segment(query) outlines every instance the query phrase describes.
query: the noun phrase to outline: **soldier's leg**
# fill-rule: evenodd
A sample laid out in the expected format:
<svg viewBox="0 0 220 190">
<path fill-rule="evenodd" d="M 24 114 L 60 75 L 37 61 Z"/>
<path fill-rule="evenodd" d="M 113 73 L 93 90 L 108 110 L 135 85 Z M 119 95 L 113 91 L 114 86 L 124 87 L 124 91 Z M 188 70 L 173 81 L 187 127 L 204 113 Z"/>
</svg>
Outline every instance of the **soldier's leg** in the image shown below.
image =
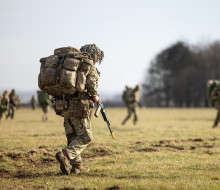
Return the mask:
<svg viewBox="0 0 220 190">
<path fill-rule="evenodd" d="M 0 112 L 0 123 L 1 125 L 1 121 L 3 114 L 4 113 Z"/>
<path fill-rule="evenodd" d="M 68 120 L 74 128 L 77 135 L 75 139 L 65 148 L 63 150 L 69 159 L 71 163 L 75 163 L 70 160 L 79 161 L 78 159 L 81 157 L 78 157 L 87 146 L 89 145 L 93 138 L 92 133 L 92 131 L 90 117 L 88 116 L 87 118 L 83 119 L 72 118 Z M 78 165 L 77 164 L 72 166 L 78 169 L 76 170 L 84 171 L 88 171 L 88 169 L 83 167 L 82 168 L 82 164 Z M 75 172 L 74 170 L 73 172 Z"/>
<path fill-rule="evenodd" d="M 64 123 L 65 131 L 67 139 L 67 146 L 73 141 L 76 139 L 77 135 L 76 130 L 75 132 L 74 126 L 71 125 L 71 121 L 66 118 L 64 118 Z M 72 160 L 70 160 L 70 164 L 73 165 L 81 165 L 82 163 L 82 159 L 80 155 L 77 156 L 77 157 Z"/>
<path fill-rule="evenodd" d="M 44 106 L 42 107 L 43 113 L 42 120 L 45 121 L 48 119 L 47 116 L 48 111 L 49 107 L 48 109 L 49 106 Z"/>
<path fill-rule="evenodd" d="M 16 107 L 12 106 L 11 109 L 11 119 L 14 119 L 14 116 Z"/>
<path fill-rule="evenodd" d="M 9 116 L 10 118 L 11 113 L 10 115 L 11 112 L 10 109 L 11 111 L 11 106 L 9 106 L 6 116 L 6 118 L 7 120 Z"/>
<path fill-rule="evenodd" d="M 137 112 L 137 108 L 135 106 L 133 110 L 134 115 L 134 119 L 133 122 L 135 126 L 136 124 L 136 123 L 138 120 Z"/>
<path fill-rule="evenodd" d="M 217 114 L 213 127 L 213 128 L 217 127 L 218 124 L 220 120 L 220 109 L 219 111 L 218 109 Z"/>
<path fill-rule="evenodd" d="M 132 111 L 131 108 L 127 107 L 128 113 L 127 117 L 126 117 L 122 123 L 123 126 L 131 116 Z"/>
</svg>

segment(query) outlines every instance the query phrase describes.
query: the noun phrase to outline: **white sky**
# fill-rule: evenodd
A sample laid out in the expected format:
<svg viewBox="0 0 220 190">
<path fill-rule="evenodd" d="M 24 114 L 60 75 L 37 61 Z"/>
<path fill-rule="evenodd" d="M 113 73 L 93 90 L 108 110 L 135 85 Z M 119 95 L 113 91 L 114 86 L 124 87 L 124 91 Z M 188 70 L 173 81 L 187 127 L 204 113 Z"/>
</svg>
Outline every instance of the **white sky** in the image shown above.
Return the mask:
<svg viewBox="0 0 220 190">
<path fill-rule="evenodd" d="M 193 44 L 203 41 L 211 41 L 220 39 L 220 0 L 0 0 L 0 89 L 9 89 L 14 88 L 22 90 L 34 90 L 38 88 L 37 78 L 40 67 L 39 58 L 52 55 L 55 48 L 67 46 L 73 46 L 79 48 L 83 45 L 90 43 L 94 43 L 106 53 L 102 64 L 98 67 L 101 72 L 101 76 L 99 84 L 99 91 L 113 93 L 122 91 L 125 85 L 133 86 L 142 81 L 150 62 L 158 52 L 179 40 L 183 40 L 191 44 Z"/>
</svg>

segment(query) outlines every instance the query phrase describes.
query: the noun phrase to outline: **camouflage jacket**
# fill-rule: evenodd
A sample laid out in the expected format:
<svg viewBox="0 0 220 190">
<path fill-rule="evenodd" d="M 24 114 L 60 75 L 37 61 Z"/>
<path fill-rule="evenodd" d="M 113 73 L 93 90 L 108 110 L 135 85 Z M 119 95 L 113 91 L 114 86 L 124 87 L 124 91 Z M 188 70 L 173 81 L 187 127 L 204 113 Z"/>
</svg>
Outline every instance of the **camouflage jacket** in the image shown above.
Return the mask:
<svg viewBox="0 0 220 190">
<path fill-rule="evenodd" d="M 128 88 L 123 92 L 122 97 L 123 101 L 125 102 L 126 106 L 136 106 L 138 105 L 140 101 L 140 97 L 139 90 L 130 88 Z"/>
<path fill-rule="evenodd" d="M 220 83 L 219 81 L 215 81 L 214 84 L 209 87 L 207 92 L 207 96 L 209 99 L 212 106 L 214 106 L 214 105 L 216 101 L 219 102 L 220 102 Z"/>
<path fill-rule="evenodd" d="M 93 97 L 98 95 L 98 82 L 100 74 L 100 73 L 96 67 L 94 66 L 93 66 L 90 71 L 86 78 L 86 87 L 85 85 L 88 94 Z"/>
</svg>

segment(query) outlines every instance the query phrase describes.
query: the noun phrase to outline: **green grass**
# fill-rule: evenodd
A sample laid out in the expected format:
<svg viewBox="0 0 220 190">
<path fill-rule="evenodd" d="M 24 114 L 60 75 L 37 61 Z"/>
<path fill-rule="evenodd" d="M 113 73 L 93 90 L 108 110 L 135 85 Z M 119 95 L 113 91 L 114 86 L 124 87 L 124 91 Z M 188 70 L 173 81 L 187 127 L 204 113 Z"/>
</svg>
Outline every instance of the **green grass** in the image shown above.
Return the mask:
<svg viewBox="0 0 220 190">
<path fill-rule="evenodd" d="M 92 143 L 83 153 L 84 162 L 91 170 L 87 173 L 73 174 L 66 176 L 60 173 L 59 166 L 55 159 L 54 155 L 66 145 L 66 141 L 63 124 L 63 118 L 56 116 L 51 109 L 49 113 L 49 119 L 46 123 L 41 121 L 42 112 L 39 108 L 35 111 L 28 109 L 19 109 L 16 113 L 15 120 L 7 120 L 3 119 L 0 128 L 0 189 L 114 189 L 220 189 L 220 127 L 213 129 L 211 128 L 217 111 L 213 109 L 149 109 L 143 108 L 139 110 L 139 122 L 135 127 L 130 119 L 123 127 L 121 123 L 127 113 L 125 109 L 107 109 L 110 121 L 115 135 L 115 139 L 111 138 L 107 126 L 102 119 L 93 117 L 92 120 L 94 139 Z"/>
</svg>

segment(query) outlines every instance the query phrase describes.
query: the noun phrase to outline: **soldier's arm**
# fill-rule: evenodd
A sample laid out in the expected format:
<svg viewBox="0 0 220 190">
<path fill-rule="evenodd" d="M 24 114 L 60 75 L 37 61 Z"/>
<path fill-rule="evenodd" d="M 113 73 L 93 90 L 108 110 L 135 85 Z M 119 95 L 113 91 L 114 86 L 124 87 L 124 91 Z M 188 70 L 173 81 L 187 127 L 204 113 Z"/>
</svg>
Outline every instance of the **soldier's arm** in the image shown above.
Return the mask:
<svg viewBox="0 0 220 190">
<path fill-rule="evenodd" d="M 89 95 L 93 97 L 93 99 L 95 102 L 99 101 L 98 98 L 98 82 L 100 73 L 99 72 L 95 66 L 93 66 L 90 71 L 88 75 L 87 74 L 86 84 L 86 88 Z"/>
</svg>

